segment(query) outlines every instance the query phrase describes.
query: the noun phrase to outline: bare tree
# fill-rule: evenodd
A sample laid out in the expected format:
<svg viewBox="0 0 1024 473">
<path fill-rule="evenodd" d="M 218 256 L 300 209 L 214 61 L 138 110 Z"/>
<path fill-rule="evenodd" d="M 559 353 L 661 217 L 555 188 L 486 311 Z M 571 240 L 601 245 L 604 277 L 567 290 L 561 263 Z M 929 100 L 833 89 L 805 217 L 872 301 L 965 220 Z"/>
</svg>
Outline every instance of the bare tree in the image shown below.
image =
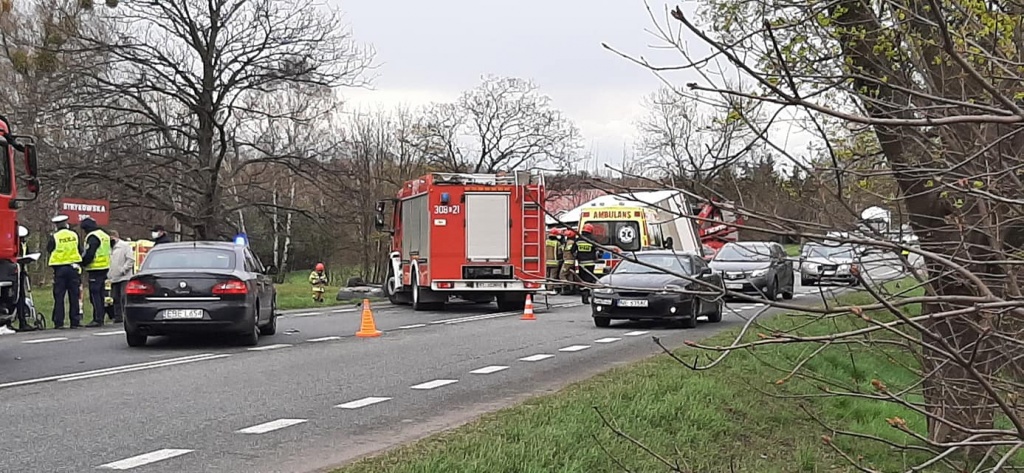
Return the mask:
<svg viewBox="0 0 1024 473">
<path fill-rule="evenodd" d="M 78 178 L 110 181 L 129 190 L 141 205 L 166 213 L 190 228 L 198 239 L 219 235 L 226 210 L 223 204 L 224 166 L 239 136 L 233 133 L 237 121 L 265 117 L 271 119 L 300 120 L 298 107 L 306 107 L 302 100 L 267 102 L 257 98 L 285 93 L 317 98 L 333 88 L 360 84 L 373 54 L 355 44 L 336 13 L 329 11 L 313 0 L 186 0 L 177 2 L 125 2 L 115 8 L 95 8 L 92 20 L 101 27 L 82 27 L 76 32 L 74 53 L 100 54 L 107 58 L 104 67 L 78 70 L 88 81 L 83 90 L 81 107 L 106 109 L 118 115 L 113 124 L 97 125 L 121 127 L 124 135 L 137 137 L 139 166 L 131 174 L 109 175 L 110 162 L 97 163 L 103 168 L 79 174 Z M 292 166 L 313 156 L 264 152 L 241 160 L 232 168 L 235 174 L 250 166 L 271 162 Z M 258 137 L 247 141 L 251 149 L 267 151 Z M 116 142 L 103 144 L 117 149 Z"/>
<path fill-rule="evenodd" d="M 1024 40 L 1018 28 L 1023 13 L 1017 4 L 886 0 L 788 4 L 758 1 L 711 0 L 702 12 L 704 21 L 673 7 L 656 29 L 664 41 L 684 55 L 682 65 L 664 66 L 633 60 L 655 71 L 695 69 L 703 78 L 688 85 L 692 92 L 759 101 L 770 107 L 799 110 L 808 129 L 824 142 L 823 157 L 809 173 L 827 190 L 814 205 L 829 204 L 857 216 L 856 199 L 877 198 L 911 225 L 921 246 L 871 230 L 839 240 L 895 253 L 916 282 L 894 291 L 868 284 L 863 288 L 874 300 L 855 306 L 817 308 L 817 320 L 858 319 L 862 326 L 821 335 L 794 328 L 778 332 L 758 318 L 748 321 L 734 343 L 721 347 L 693 345 L 718 354 L 710 363 L 681 362 L 695 369 L 711 368 L 731 353 L 766 345 L 806 343 L 814 346 L 790 367 L 769 367 L 784 372 L 779 385 L 798 378 L 822 390 L 798 396 L 848 396 L 895 404 L 910 415 L 923 417 L 925 425 L 914 425 L 901 416 L 881 420 L 907 437 L 903 444 L 859 432 L 829 431 L 824 443 L 863 471 L 873 471 L 832 441 L 838 436 L 875 440 L 905 451 L 916 472 L 942 466 L 958 471 L 1001 471 L 1019 462 L 1024 443 L 1024 411 L 1018 399 L 1024 387 L 1024 308 L 1019 277 L 1024 251 L 1024 201 L 1020 200 L 1024 111 L 1020 106 Z M 888 354 L 919 377 L 910 383 L 874 378 L 870 394 L 849 382 L 835 382 L 810 361 L 823 354 L 856 346 Z M 707 68 L 713 58 L 689 57 L 679 27 L 711 47 L 713 54 L 756 85 L 740 89 L 715 81 Z M 821 240 L 828 228 L 747 209 L 758 217 L 761 232 Z M 790 154 L 758 124 L 749 124 L 769 148 L 798 166 L 806 161 Z M 846 126 L 846 152 L 833 144 L 835 122 Z M 874 187 L 896 183 L 893 193 Z"/>
<path fill-rule="evenodd" d="M 491 172 L 504 170 L 547 168 L 552 169 L 569 169 L 578 160 L 581 143 L 579 130 L 572 122 L 551 106 L 549 97 L 540 94 L 536 85 L 524 79 L 485 76 L 480 86 L 464 93 L 455 104 L 435 104 L 425 109 L 417 129 L 419 146 L 434 166 L 450 171 Z"/>
</svg>

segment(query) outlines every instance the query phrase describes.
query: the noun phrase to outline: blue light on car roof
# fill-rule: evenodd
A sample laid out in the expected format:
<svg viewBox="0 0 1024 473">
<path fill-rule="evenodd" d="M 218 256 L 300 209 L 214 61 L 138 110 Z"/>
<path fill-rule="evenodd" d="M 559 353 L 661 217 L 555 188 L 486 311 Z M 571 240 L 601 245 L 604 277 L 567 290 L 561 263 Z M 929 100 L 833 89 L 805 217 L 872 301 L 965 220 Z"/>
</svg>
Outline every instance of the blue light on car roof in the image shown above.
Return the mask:
<svg viewBox="0 0 1024 473">
<path fill-rule="evenodd" d="M 248 246 L 248 242 L 247 235 L 244 233 L 240 233 L 234 237 L 234 242 L 236 245 L 243 246 Z"/>
</svg>

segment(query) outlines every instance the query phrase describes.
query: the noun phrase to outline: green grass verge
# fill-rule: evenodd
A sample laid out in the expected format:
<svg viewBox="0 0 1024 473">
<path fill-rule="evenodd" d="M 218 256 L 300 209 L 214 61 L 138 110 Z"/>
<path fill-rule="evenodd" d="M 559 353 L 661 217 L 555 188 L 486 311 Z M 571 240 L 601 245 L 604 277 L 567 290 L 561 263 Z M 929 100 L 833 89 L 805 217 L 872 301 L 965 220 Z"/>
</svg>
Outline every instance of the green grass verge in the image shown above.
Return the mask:
<svg viewBox="0 0 1024 473">
<path fill-rule="evenodd" d="M 787 244 L 783 245 L 784 249 L 788 255 L 794 257 L 799 256 L 800 252 L 801 246 L 800 244 Z"/>
<path fill-rule="evenodd" d="M 797 378 L 776 385 L 786 373 L 769 367 L 789 369 L 818 346 L 800 345 L 770 345 L 751 351 L 734 352 L 721 365 L 706 371 L 693 371 L 663 355 L 612 370 L 549 395 L 487 415 L 470 424 L 335 470 L 335 473 L 506 472 L 511 473 L 554 472 L 671 471 L 651 455 L 617 435 L 601 421 L 598 410 L 618 428 L 660 454 L 682 465 L 681 471 L 720 472 L 792 472 L 855 471 L 821 440 L 829 431 L 805 413 L 800 404 L 832 427 L 870 434 L 904 443 L 907 438 L 889 426 L 885 419 L 900 416 L 917 432 L 925 429 L 923 418 L 897 405 L 852 398 L 785 399 L 767 394 L 821 393 L 816 387 Z M 881 379 L 892 389 L 914 382 L 915 358 L 904 352 L 838 346 L 829 348 L 807 364 L 807 368 L 848 388 L 871 392 L 871 379 Z M 866 322 L 850 316 L 807 324 L 808 318 L 783 315 L 766 320 L 760 333 L 797 328 L 804 335 L 821 334 L 863 326 Z M 863 458 L 863 465 L 886 471 L 904 471 L 906 459 L 881 444 L 842 437 L 835 444 Z M 732 330 L 705 341 L 707 345 L 725 345 L 738 333 Z M 867 293 L 845 295 L 843 303 L 857 305 L 871 302 Z M 695 351 L 681 348 L 677 353 L 692 361 Z"/>
<path fill-rule="evenodd" d="M 278 297 L 277 301 L 279 310 L 304 309 L 327 306 L 348 305 L 357 302 L 356 300 L 346 300 L 340 301 L 334 300 L 340 288 L 346 281 L 339 277 L 325 290 L 325 303 L 315 303 L 312 298 L 311 288 L 307 280 L 309 272 L 305 271 L 297 271 L 286 274 L 283 283 L 277 285 Z M 37 310 L 46 316 L 48 327 L 52 327 L 52 312 L 54 305 L 52 286 L 41 286 L 33 288 L 33 300 Z M 86 293 L 84 297 L 85 313 L 83 323 L 92 322 L 92 308 Z M 377 298 L 370 298 L 375 302 L 383 299 Z"/>
</svg>

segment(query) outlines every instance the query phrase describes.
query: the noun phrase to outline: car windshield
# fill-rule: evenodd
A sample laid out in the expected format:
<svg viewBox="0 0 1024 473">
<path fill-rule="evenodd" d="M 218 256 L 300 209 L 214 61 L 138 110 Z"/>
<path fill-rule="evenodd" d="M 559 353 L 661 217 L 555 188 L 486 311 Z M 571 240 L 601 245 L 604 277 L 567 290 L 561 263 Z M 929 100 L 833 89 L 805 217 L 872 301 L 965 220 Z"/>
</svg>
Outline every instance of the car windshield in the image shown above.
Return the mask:
<svg viewBox="0 0 1024 473">
<path fill-rule="evenodd" d="M 624 260 L 615 267 L 614 274 L 654 274 L 668 272 L 679 274 L 691 274 L 689 258 L 684 255 L 659 254 L 655 255 L 647 255 L 639 254 L 634 258 L 641 263 L 627 260 Z"/>
<path fill-rule="evenodd" d="M 152 250 L 146 255 L 141 270 L 183 269 L 207 269 L 230 270 L 235 268 L 235 255 L 233 251 L 221 249 L 207 248 L 177 248 L 173 249 Z"/>
<path fill-rule="evenodd" d="M 732 262 L 745 262 L 750 261 L 763 262 L 770 261 L 771 257 L 771 252 L 769 247 L 764 245 L 750 245 L 750 246 L 734 244 L 727 244 L 719 251 L 715 257 L 715 261 Z"/>
<path fill-rule="evenodd" d="M 853 259 L 853 251 L 848 247 L 812 246 L 806 253 L 807 257 L 847 259 Z"/>
</svg>

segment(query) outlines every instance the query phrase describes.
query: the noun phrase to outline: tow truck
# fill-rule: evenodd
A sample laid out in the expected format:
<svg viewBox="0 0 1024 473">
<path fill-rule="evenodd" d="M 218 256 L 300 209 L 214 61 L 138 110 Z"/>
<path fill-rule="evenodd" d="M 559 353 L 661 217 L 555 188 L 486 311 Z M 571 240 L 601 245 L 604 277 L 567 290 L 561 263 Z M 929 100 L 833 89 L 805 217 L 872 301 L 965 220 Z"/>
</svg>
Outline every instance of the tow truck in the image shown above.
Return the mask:
<svg viewBox="0 0 1024 473">
<path fill-rule="evenodd" d="M 21 256 L 21 234 L 28 232 L 19 231 L 18 211 L 24 203 L 37 199 L 40 190 L 36 152 L 36 137 L 29 135 L 12 135 L 10 124 L 6 117 L 0 116 L 0 146 L 3 150 L 4 161 L 0 167 L 0 325 L 6 325 L 16 320 L 19 310 L 25 310 L 26 281 L 24 267 L 32 259 L 19 261 Z M 23 158 L 23 163 L 27 174 L 24 178 L 26 192 L 19 192 L 16 164 L 19 153 Z"/>
<path fill-rule="evenodd" d="M 500 310 L 507 311 L 522 309 L 527 295 L 544 290 L 546 273 L 544 247 L 545 227 L 541 203 L 545 201 L 543 175 L 520 171 L 510 174 L 431 173 L 404 183 L 395 199 L 376 202 L 376 230 L 391 234 L 391 244 L 383 289 L 391 304 L 412 305 L 414 310 L 442 310 L 453 296 L 477 303 L 489 303 L 495 299 Z M 385 214 L 388 204 L 393 206 L 390 229 Z"/>
</svg>

